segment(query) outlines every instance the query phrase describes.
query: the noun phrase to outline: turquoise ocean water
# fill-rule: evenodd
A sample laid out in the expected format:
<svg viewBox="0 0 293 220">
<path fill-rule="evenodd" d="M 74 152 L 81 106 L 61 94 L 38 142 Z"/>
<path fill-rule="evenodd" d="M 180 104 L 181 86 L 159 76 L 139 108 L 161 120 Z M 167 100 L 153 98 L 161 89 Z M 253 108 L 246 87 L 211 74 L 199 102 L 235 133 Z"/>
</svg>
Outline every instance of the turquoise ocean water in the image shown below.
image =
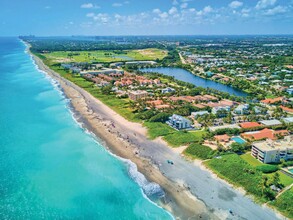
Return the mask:
<svg viewBox="0 0 293 220">
<path fill-rule="evenodd" d="M 80 127 L 73 117 L 68 107 L 68 101 L 59 90 L 57 85 L 48 78 L 45 74 L 38 71 L 31 58 L 25 51 L 25 45 L 16 38 L 0 38 L 0 189 L 0 219 L 172 219 L 171 215 L 149 200 L 143 192 L 153 197 L 152 193 L 161 193 L 158 185 L 147 182 L 141 174 L 137 173 L 134 165 L 124 160 L 119 159 L 108 153 L 98 141 Z"/>
</svg>

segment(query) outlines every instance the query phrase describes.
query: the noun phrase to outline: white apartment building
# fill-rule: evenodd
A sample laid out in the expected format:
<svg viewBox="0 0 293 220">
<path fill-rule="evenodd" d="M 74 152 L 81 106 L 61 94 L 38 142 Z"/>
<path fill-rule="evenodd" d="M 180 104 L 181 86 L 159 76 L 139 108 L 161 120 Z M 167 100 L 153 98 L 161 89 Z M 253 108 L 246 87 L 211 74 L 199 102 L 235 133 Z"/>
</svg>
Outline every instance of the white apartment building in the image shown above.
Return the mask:
<svg viewBox="0 0 293 220">
<path fill-rule="evenodd" d="M 251 155 L 263 163 L 276 163 L 280 162 L 281 159 L 288 160 L 293 160 L 293 136 L 287 136 L 283 139 L 277 140 L 275 141 L 268 139 L 266 141 L 254 142 L 252 145 Z"/>
</svg>

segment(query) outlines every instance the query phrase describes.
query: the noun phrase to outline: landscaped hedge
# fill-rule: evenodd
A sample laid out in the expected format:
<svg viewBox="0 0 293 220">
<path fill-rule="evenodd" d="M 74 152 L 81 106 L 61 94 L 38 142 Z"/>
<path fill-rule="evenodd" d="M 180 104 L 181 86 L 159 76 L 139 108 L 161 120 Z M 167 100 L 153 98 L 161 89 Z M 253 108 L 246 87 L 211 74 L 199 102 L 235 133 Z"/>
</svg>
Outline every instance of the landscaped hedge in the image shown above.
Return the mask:
<svg viewBox="0 0 293 220">
<path fill-rule="evenodd" d="M 279 169 L 277 165 L 270 165 L 266 164 L 268 165 L 261 165 L 256 167 L 256 169 L 264 173 L 272 173 L 278 170 Z"/>
<path fill-rule="evenodd" d="M 188 154 L 196 157 L 202 159 L 207 159 L 211 158 L 214 152 L 212 149 L 206 146 L 204 146 L 200 144 L 195 143 L 193 144 L 192 144 L 184 151 Z"/>
</svg>

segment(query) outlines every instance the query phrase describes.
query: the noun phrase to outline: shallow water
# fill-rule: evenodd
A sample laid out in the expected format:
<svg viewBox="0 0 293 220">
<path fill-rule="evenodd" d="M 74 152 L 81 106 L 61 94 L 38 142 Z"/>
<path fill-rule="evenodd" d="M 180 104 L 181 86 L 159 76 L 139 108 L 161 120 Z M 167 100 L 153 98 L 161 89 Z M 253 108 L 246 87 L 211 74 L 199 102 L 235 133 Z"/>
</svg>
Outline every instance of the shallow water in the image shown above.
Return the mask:
<svg viewBox="0 0 293 220">
<path fill-rule="evenodd" d="M 68 106 L 68 101 L 59 90 L 57 85 L 44 74 L 37 70 L 30 56 L 24 52 L 25 47 L 17 38 L 0 38 L 0 159 L 0 219 L 136 219 L 173 219 L 168 213 L 147 198 L 139 184 L 143 185 L 146 193 L 153 196 L 151 191 L 155 189 L 154 193 L 161 193 L 158 185 L 149 183 L 136 171 L 135 166 L 128 161 L 120 159 L 108 153 L 95 138 L 80 127 L 73 118 Z"/>
</svg>

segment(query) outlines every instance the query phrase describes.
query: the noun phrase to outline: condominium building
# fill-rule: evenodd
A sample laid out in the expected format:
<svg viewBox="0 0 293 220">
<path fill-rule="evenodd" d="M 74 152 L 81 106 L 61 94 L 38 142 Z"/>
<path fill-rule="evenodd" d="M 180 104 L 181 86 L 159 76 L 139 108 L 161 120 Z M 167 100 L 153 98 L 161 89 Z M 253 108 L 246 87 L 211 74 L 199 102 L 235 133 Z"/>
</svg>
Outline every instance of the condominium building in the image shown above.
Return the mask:
<svg viewBox="0 0 293 220">
<path fill-rule="evenodd" d="M 191 128 L 191 124 L 192 124 L 190 120 L 187 119 L 182 116 L 174 114 L 169 118 L 168 122 L 167 120 L 167 124 L 168 124 L 173 127 L 179 130 L 182 129 L 186 129 Z"/>
<path fill-rule="evenodd" d="M 287 136 L 283 139 L 274 141 L 269 139 L 265 141 L 255 142 L 252 145 L 251 155 L 263 163 L 276 163 L 280 162 L 281 159 L 288 160 L 293 160 L 293 136 Z"/>
<path fill-rule="evenodd" d="M 135 101 L 146 97 L 148 96 L 148 92 L 139 90 L 137 91 L 132 91 L 128 93 L 130 94 L 128 94 L 130 99 Z"/>
</svg>

